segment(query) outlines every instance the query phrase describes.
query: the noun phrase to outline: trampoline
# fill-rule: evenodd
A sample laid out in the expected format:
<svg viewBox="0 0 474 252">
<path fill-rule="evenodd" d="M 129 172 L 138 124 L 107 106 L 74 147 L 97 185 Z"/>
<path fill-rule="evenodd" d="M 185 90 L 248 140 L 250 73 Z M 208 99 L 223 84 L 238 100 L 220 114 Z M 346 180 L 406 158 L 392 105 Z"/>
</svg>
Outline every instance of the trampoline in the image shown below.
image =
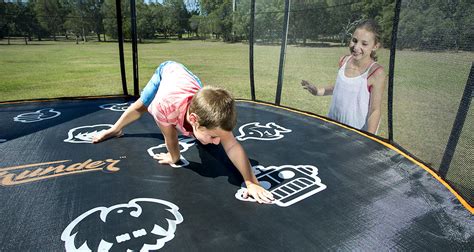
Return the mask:
<svg viewBox="0 0 474 252">
<path fill-rule="evenodd" d="M 242 198 L 242 179 L 219 145 L 202 145 L 190 138 L 180 138 L 182 159 L 176 167 L 160 164 L 149 155 L 164 151 L 164 140 L 153 119 L 147 114 L 126 129 L 122 137 L 111 139 L 99 144 L 90 144 L 91 136 L 113 124 L 133 99 L 125 97 L 52 100 L 0 104 L 0 149 L 1 251 L 95 251 L 99 250 L 122 251 L 130 250 L 203 251 L 246 251 L 385 250 L 471 250 L 474 246 L 474 210 L 444 182 L 428 169 L 397 149 L 377 138 L 317 116 L 269 104 L 241 100 L 237 102 L 238 124 L 233 132 L 246 151 L 259 181 L 276 195 L 275 204 L 263 205 Z"/>
</svg>

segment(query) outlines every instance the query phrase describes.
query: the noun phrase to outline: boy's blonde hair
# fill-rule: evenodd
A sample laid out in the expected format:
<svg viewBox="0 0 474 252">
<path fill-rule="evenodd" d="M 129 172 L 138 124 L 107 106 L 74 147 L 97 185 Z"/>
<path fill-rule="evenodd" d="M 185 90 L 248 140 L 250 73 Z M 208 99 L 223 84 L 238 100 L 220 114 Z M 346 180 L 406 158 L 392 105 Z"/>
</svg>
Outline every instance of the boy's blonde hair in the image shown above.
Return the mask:
<svg viewBox="0 0 474 252">
<path fill-rule="evenodd" d="M 208 129 L 220 128 L 226 131 L 232 131 L 237 122 L 237 115 L 235 107 L 235 102 L 231 94 L 224 89 L 207 86 L 201 89 L 194 95 L 189 108 L 189 113 L 194 113 L 199 117 L 198 121 L 199 125 L 207 128 Z"/>
</svg>

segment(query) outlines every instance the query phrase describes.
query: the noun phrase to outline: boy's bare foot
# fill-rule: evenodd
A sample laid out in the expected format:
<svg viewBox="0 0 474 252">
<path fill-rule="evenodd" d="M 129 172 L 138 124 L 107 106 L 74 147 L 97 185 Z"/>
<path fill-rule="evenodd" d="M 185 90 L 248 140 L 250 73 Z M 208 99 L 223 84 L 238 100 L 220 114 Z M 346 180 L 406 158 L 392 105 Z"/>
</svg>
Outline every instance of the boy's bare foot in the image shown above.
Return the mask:
<svg viewBox="0 0 474 252">
<path fill-rule="evenodd" d="M 123 131 L 122 130 L 116 131 L 112 129 L 109 129 L 93 137 L 92 142 L 93 143 L 98 143 L 113 137 L 120 137 L 123 135 Z"/>
</svg>

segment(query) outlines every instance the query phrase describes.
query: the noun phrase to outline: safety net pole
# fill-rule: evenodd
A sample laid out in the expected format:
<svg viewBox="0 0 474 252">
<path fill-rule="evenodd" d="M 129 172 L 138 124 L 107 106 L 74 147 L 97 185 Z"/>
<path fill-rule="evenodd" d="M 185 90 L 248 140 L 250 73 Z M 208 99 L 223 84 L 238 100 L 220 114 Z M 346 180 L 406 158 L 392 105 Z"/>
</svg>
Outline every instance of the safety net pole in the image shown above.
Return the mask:
<svg viewBox="0 0 474 252">
<path fill-rule="evenodd" d="M 255 16 L 255 0 L 251 0 L 250 20 L 249 41 L 249 73 L 250 81 L 251 97 L 252 101 L 256 101 L 255 92 L 254 71 L 254 36 Z"/>
<path fill-rule="evenodd" d="M 288 30 L 289 20 L 289 16 L 291 0 L 285 0 L 285 8 L 284 19 L 282 37 L 280 56 L 279 68 L 278 79 L 276 95 L 275 102 L 276 105 L 280 105 L 282 88 L 284 72 L 284 67 L 286 50 L 287 40 Z"/>
<path fill-rule="evenodd" d="M 397 35 L 399 19 L 401 7 L 401 0 L 397 0 L 396 3 L 392 29 L 391 42 L 390 55 L 389 64 L 388 97 L 388 133 L 389 137 L 388 138 L 390 142 L 393 142 L 393 95 L 394 77 L 395 59 L 397 39 Z"/>
<path fill-rule="evenodd" d="M 134 96 L 138 96 L 139 92 L 138 91 L 139 87 L 138 72 L 138 60 L 137 39 L 137 34 L 136 29 L 137 31 L 136 18 L 136 7 L 135 0 L 130 0 L 131 16 L 131 21 L 132 43 L 132 52 L 133 68 L 134 90 Z"/>
<path fill-rule="evenodd" d="M 120 66 L 121 72 L 121 76 L 123 92 L 124 95 L 128 95 L 125 70 L 124 56 L 123 41 L 124 41 L 122 29 L 122 21 L 121 6 L 121 2 L 120 0 L 116 0 L 116 10 L 117 26 L 119 50 Z"/>
<path fill-rule="evenodd" d="M 455 120 L 452 129 L 442 160 L 439 171 L 441 177 L 445 178 L 447 174 L 459 140 L 470 106 L 472 98 L 473 93 L 474 81 L 474 61 L 471 65 L 471 67 L 467 82 L 463 93 Z"/>
</svg>

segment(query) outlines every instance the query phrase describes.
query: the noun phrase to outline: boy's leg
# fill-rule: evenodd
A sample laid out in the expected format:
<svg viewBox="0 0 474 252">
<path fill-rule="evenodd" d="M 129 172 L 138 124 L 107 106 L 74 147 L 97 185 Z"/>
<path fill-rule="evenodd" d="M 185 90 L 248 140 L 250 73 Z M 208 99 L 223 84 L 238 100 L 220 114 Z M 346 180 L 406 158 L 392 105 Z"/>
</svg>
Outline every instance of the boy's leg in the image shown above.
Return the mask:
<svg viewBox="0 0 474 252">
<path fill-rule="evenodd" d="M 126 110 L 112 127 L 98 135 L 93 137 L 93 143 L 97 143 L 105 140 L 112 137 L 120 137 L 123 133 L 123 128 L 140 118 L 142 114 L 147 111 L 147 107 L 143 104 L 141 100 L 137 100 L 130 106 Z"/>
<path fill-rule="evenodd" d="M 151 103 L 155 96 L 159 88 L 162 76 L 163 69 L 166 65 L 174 63 L 176 63 L 172 61 L 167 61 L 160 64 L 160 65 L 155 71 L 155 72 L 147 84 L 142 91 L 140 97 L 140 99 L 145 106 L 148 107 Z"/>
<path fill-rule="evenodd" d="M 190 75 L 198 82 L 202 89 L 203 86 L 202 83 L 199 78 L 195 75 L 183 65 L 181 64 L 180 64 L 186 72 Z"/>
<path fill-rule="evenodd" d="M 97 143 L 105 140 L 112 137 L 117 137 L 123 135 L 122 131 L 124 127 L 137 120 L 141 117 L 141 115 L 147 111 L 147 107 L 150 105 L 158 90 L 161 80 L 161 75 L 164 67 L 168 64 L 172 63 L 170 60 L 161 64 L 156 70 L 154 74 L 148 83 L 142 91 L 140 98 L 130 106 L 127 109 L 121 116 L 113 126 L 113 127 L 105 131 L 98 135 L 93 137 L 93 143 Z"/>
</svg>

